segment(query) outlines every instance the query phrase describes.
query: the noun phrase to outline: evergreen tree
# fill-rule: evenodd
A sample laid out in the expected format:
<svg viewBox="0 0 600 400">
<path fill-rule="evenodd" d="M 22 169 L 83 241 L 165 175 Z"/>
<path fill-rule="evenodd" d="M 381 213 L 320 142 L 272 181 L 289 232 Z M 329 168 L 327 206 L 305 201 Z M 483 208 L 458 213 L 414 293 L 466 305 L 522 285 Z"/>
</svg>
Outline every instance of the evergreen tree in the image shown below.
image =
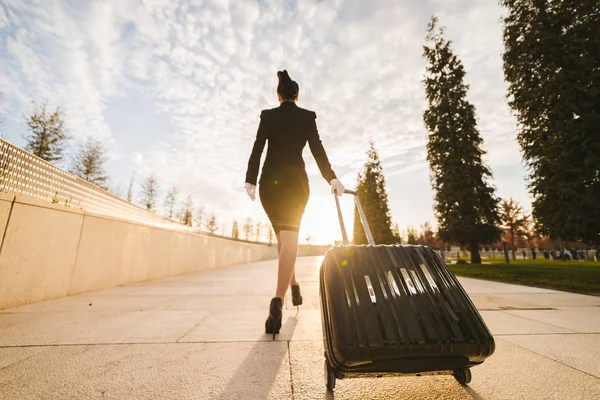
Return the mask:
<svg viewBox="0 0 600 400">
<path fill-rule="evenodd" d="M 407 230 L 407 244 L 413 245 L 417 244 L 417 238 L 418 240 L 416 229 L 412 227 L 408 227 Z"/>
<path fill-rule="evenodd" d="M 149 175 L 142 185 L 141 201 L 148 211 L 154 211 L 159 188 L 157 179 L 153 173 Z"/>
<path fill-rule="evenodd" d="M 367 162 L 365 163 L 364 170 L 359 174 L 357 188 L 357 193 L 376 244 L 393 244 L 397 242 L 392 232 L 392 226 L 383 172 L 380 159 L 371 140 L 367 154 Z M 364 244 L 368 243 L 357 209 L 355 207 L 354 214 L 353 239 L 353 244 Z"/>
<path fill-rule="evenodd" d="M 218 229 L 218 227 L 215 214 L 212 214 L 206 226 L 206 230 L 212 234 L 214 234 Z"/>
<path fill-rule="evenodd" d="M 512 198 L 508 200 L 502 200 L 500 204 L 500 215 L 503 229 L 505 233 L 504 238 L 505 241 L 511 244 L 512 254 L 513 261 L 515 260 L 516 240 L 524 234 L 524 229 L 527 224 L 528 217 L 524 215 L 522 207 L 515 201 Z"/>
<path fill-rule="evenodd" d="M 183 208 L 180 214 L 180 218 L 182 223 L 187 226 L 192 226 L 193 222 L 193 199 L 191 195 L 188 195 L 187 199 L 183 206 Z"/>
<path fill-rule="evenodd" d="M 239 229 L 237 220 L 235 220 L 233 221 L 232 234 L 232 238 L 235 239 L 239 239 Z"/>
<path fill-rule="evenodd" d="M 134 179 L 134 175 L 132 175 L 128 189 L 127 196 L 127 200 L 128 202 L 132 202 L 133 198 L 133 191 Z"/>
<path fill-rule="evenodd" d="M 60 107 L 57 107 L 54 112 L 48 111 L 45 103 L 40 106 L 33 102 L 33 111 L 28 115 L 24 115 L 25 121 L 31 131 L 30 135 L 25 137 L 27 142 L 26 149 L 35 155 L 49 162 L 60 162 L 63 158 L 64 146 L 69 138 L 65 132 L 64 121 L 64 113 Z"/>
<path fill-rule="evenodd" d="M 590 243 L 600 243 L 600 79 L 600 2 L 596 0 L 559 1 L 539 0 L 501 0 L 500 4 L 507 9 L 503 23 L 504 55 L 504 74 L 508 84 L 509 104 L 516 116 L 519 126 L 518 139 L 524 159 L 530 171 L 529 186 L 533 201 L 533 215 L 540 232 L 551 237 L 571 241 L 580 240 Z"/>
<path fill-rule="evenodd" d="M 268 227 L 268 243 L 271 244 L 272 244 L 275 237 L 275 235 L 271 225 L 267 224 L 266 226 Z"/>
<path fill-rule="evenodd" d="M 101 142 L 98 140 L 89 138 L 85 143 L 80 145 L 79 149 L 74 158 L 71 170 L 72 173 L 89 182 L 106 189 L 107 187 L 107 177 L 104 170 L 105 154 L 105 150 Z"/>
<path fill-rule="evenodd" d="M 196 226 L 200 228 L 204 225 L 203 224 L 205 213 L 205 208 L 203 207 L 199 207 L 197 212 L 196 214 L 195 223 L 196 221 Z"/>
<path fill-rule="evenodd" d="M 251 218 L 247 218 L 245 223 L 243 227 L 244 235 L 244 239 L 246 240 L 250 240 L 253 229 L 253 223 Z"/>
<path fill-rule="evenodd" d="M 261 232 L 262 226 L 260 222 L 259 221 L 256 225 L 256 240 L 257 242 L 260 241 L 261 237 Z"/>
<path fill-rule="evenodd" d="M 175 185 L 169 191 L 165 199 L 164 207 L 165 217 L 171 219 L 172 219 L 174 215 L 174 211 L 176 207 L 178 193 L 178 189 Z"/>
<path fill-rule="evenodd" d="M 401 236 L 398 224 L 397 223 L 393 223 L 392 228 L 392 235 L 393 235 L 395 239 L 397 244 L 401 244 L 402 242 Z"/>
<path fill-rule="evenodd" d="M 498 209 L 498 200 L 495 196 L 494 189 L 485 181 L 493 176 L 482 160 L 482 139 L 476 127 L 475 107 L 466 100 L 468 86 L 463 81 L 465 73 L 462 63 L 452 51 L 451 42 L 443 38 L 443 29 L 437 27 L 437 18 L 433 17 L 428 27 L 427 42 L 424 48 L 424 55 L 428 61 L 424 83 L 429 106 L 423 116 L 425 125 L 429 133 L 427 147 L 427 158 L 429 163 L 431 180 L 435 195 L 434 204 L 439 227 L 439 238 L 444 241 L 453 242 L 469 246 L 472 263 L 481 263 L 478 244 L 491 243 L 498 239 L 500 231 L 496 224 L 499 220 Z"/>
</svg>

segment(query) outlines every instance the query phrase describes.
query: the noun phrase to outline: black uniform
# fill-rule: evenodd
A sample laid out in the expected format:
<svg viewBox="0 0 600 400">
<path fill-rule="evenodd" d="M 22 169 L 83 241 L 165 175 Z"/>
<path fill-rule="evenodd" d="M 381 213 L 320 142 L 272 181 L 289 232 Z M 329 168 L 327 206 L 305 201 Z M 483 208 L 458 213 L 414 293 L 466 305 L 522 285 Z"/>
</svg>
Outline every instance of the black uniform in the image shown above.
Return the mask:
<svg viewBox="0 0 600 400">
<path fill-rule="evenodd" d="M 292 101 L 283 101 L 279 107 L 262 111 L 260 124 L 249 161 L 246 176 L 246 182 L 256 185 L 262 152 L 267 141 L 268 145 L 266 157 L 259 182 L 259 196 L 266 213 L 276 233 L 282 230 L 290 230 L 298 232 L 307 201 L 310 193 L 305 165 L 302 154 L 307 141 L 323 177 L 329 182 L 336 177 L 320 140 L 316 124 L 316 113 L 300 108 Z"/>
</svg>

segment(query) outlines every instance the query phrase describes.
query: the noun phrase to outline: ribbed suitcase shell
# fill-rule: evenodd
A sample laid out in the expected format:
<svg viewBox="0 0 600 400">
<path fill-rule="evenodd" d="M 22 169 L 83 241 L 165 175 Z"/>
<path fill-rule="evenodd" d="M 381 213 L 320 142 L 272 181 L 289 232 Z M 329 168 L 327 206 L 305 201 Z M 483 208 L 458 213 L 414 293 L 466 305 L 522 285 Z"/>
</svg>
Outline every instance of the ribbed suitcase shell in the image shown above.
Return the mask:
<svg viewBox="0 0 600 400">
<path fill-rule="evenodd" d="M 354 246 L 347 245 L 332 247 L 326 254 L 321 267 L 320 279 L 321 310 L 326 360 L 338 374 L 377 372 L 412 373 L 435 371 L 450 371 L 479 364 L 494 352 L 495 345 L 493 337 L 476 309 L 459 282 L 439 255 L 429 247 L 406 245 L 366 245 Z"/>
</svg>

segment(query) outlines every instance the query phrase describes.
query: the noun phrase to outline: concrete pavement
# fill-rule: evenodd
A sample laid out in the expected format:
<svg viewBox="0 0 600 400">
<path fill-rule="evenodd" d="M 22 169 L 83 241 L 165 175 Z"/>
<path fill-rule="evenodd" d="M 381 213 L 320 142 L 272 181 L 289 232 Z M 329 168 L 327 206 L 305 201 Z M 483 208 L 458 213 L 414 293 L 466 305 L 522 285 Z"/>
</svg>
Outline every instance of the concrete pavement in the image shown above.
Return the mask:
<svg viewBox="0 0 600 400">
<path fill-rule="evenodd" d="M 276 261 L 269 261 L 210 270 L 79 295 L 0 311 L 0 399 L 245 399 L 596 399 L 600 397 L 600 298 L 541 289 L 460 278 L 463 284 L 495 336 L 497 347 L 495 354 L 482 365 L 472 369 L 473 379 L 469 387 L 462 387 L 450 376 L 434 376 L 339 380 L 334 394 L 327 393 L 323 381 L 323 350 L 318 293 L 318 272 L 321 256 L 298 259 L 297 271 L 305 303 L 298 314 L 293 308 L 285 310 L 283 330 L 275 341 L 263 333 L 268 304 L 275 284 Z"/>
</svg>

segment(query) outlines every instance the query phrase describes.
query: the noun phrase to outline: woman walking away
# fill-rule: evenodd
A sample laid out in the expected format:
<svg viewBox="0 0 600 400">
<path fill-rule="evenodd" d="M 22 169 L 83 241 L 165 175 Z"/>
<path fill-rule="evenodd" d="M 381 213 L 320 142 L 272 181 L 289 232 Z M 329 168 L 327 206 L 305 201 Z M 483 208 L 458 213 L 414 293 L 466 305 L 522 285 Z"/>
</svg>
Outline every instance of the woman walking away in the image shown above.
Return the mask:
<svg viewBox="0 0 600 400">
<path fill-rule="evenodd" d="M 278 78 L 277 95 L 280 103 L 279 107 L 262 111 L 256 137 L 248 163 L 246 178 L 246 190 L 251 199 L 255 199 L 256 186 L 262 152 L 268 140 L 268 147 L 259 182 L 259 194 L 261 203 L 276 233 L 279 257 L 277 286 L 274 298 L 270 301 L 269 314 L 265 324 L 265 332 L 273 335 L 273 340 L 280 329 L 282 322 L 282 303 L 288 287 L 291 287 L 293 305 L 298 306 L 302 304 L 300 288 L 295 276 L 295 265 L 298 248 L 298 232 L 310 192 L 302 152 L 307 142 L 322 175 L 331 185 L 331 192 L 341 197 L 345 190 L 332 169 L 318 133 L 315 113 L 297 106 L 299 87 L 284 70 L 277 73 Z"/>
</svg>

